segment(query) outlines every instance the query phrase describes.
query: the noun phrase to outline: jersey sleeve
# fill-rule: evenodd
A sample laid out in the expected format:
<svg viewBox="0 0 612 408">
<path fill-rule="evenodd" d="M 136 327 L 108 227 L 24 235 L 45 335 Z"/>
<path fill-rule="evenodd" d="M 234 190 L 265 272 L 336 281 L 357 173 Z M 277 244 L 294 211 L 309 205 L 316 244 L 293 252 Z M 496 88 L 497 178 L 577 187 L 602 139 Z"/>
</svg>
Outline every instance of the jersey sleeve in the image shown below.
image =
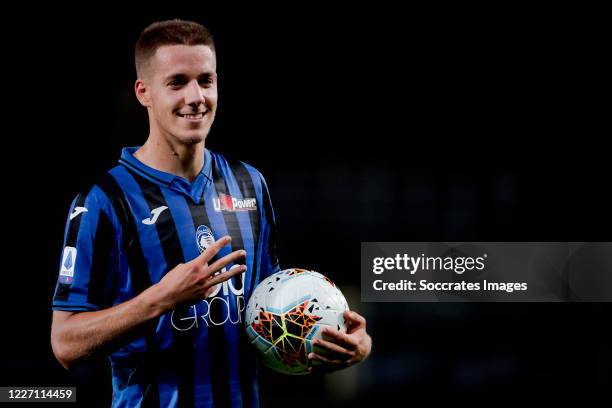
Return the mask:
<svg viewBox="0 0 612 408">
<path fill-rule="evenodd" d="M 264 178 L 261 175 L 263 209 L 261 226 L 262 232 L 262 251 L 260 280 L 264 279 L 270 275 L 281 270 L 278 254 L 278 248 L 277 221 L 267 185 Z"/>
<path fill-rule="evenodd" d="M 63 247 L 60 260 L 59 273 L 52 304 L 53 310 L 76 311 L 93 311 L 102 309 L 112 305 L 113 285 L 117 271 L 120 235 L 118 222 L 108 198 L 98 187 L 94 186 L 88 193 L 79 193 L 71 204 L 65 230 Z"/>
</svg>

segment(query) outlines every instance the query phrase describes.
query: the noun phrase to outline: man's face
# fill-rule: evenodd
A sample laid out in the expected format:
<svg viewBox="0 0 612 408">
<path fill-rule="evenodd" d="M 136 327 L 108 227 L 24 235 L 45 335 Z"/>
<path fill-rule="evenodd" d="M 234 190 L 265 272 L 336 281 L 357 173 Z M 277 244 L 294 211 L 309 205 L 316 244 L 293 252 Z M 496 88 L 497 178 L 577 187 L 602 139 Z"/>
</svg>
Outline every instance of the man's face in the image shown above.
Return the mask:
<svg viewBox="0 0 612 408">
<path fill-rule="evenodd" d="M 217 106 L 217 90 L 216 57 L 210 47 L 203 45 L 190 46 L 184 45 L 170 45 L 159 47 L 151 60 L 145 85 L 147 89 L 147 105 L 151 119 L 152 132 L 156 130 L 165 138 L 172 143 L 192 144 L 204 141 L 214 120 Z"/>
</svg>

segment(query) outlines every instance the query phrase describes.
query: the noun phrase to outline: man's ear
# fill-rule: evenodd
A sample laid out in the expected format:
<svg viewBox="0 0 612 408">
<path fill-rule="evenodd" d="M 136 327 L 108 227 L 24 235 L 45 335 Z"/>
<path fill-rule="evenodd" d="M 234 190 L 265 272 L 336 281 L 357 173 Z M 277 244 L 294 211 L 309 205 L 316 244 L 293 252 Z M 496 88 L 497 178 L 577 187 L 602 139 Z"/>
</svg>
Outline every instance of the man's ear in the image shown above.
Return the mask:
<svg viewBox="0 0 612 408">
<path fill-rule="evenodd" d="M 150 107 L 150 99 L 149 90 L 145 83 L 142 79 L 137 79 L 134 86 L 135 93 L 137 98 L 141 105 L 145 107 Z"/>
</svg>

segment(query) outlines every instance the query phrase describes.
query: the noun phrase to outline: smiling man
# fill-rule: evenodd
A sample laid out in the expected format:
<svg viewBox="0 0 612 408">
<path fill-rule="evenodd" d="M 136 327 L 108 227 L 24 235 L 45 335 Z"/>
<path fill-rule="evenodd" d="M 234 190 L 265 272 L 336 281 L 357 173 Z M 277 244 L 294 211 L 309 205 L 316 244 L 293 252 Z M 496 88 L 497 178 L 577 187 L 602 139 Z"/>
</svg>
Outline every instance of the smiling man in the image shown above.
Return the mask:
<svg viewBox="0 0 612 408">
<path fill-rule="evenodd" d="M 70 208 L 58 281 L 53 301 L 52 346 L 57 359 L 67 368 L 95 353 L 109 353 L 113 375 L 113 406 L 259 406 L 254 352 L 246 340 L 243 323 L 245 305 L 255 286 L 270 274 L 280 270 L 275 243 L 275 218 L 267 187 L 261 173 L 243 162 L 229 162 L 224 157 L 205 148 L 205 140 L 214 120 L 217 104 L 217 81 L 215 49 L 212 37 L 206 28 L 194 22 L 172 20 L 152 24 L 144 30 L 136 44 L 135 57 L 138 78 L 135 84 L 136 97 L 148 111 L 150 131 L 144 146 L 124 149 L 118 165 L 76 197 Z M 370 352 L 370 339 L 365 330 L 365 319 L 353 312 L 344 314 L 349 329 L 346 334 L 330 329 L 328 340 L 321 340 L 319 345 L 332 351 L 333 359 L 311 354 L 310 359 L 323 361 L 322 371 L 343 368 L 363 360 Z"/>
</svg>

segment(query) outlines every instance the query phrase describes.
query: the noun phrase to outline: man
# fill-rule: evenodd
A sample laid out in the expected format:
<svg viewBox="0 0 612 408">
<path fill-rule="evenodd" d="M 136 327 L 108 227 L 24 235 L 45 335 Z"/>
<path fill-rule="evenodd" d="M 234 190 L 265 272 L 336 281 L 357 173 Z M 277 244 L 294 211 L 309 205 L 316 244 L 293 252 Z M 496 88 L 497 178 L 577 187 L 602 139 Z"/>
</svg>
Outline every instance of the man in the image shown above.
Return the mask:
<svg viewBox="0 0 612 408">
<path fill-rule="evenodd" d="M 214 120 L 217 104 L 216 56 L 212 36 L 203 26 L 192 22 L 173 20 L 155 23 L 145 29 L 136 43 L 135 56 L 137 75 L 135 90 L 138 100 L 148 110 L 150 133 L 143 147 L 123 149 L 119 164 L 86 191 L 77 195 L 70 209 L 58 281 L 53 303 L 52 346 L 57 359 L 67 368 L 94 353 L 109 352 L 113 373 L 113 406 L 258 406 L 254 353 L 245 338 L 242 320 L 248 297 L 259 281 L 280 269 L 275 245 L 275 218 L 265 181 L 257 170 L 241 162 L 231 163 L 222 156 L 204 148 L 205 139 Z M 330 351 L 333 359 L 312 353 L 309 358 L 323 363 L 320 370 L 332 370 L 352 365 L 364 359 L 370 352 L 370 339 L 365 330 L 365 319 L 353 312 L 346 312 L 347 334 L 329 329 L 318 345 Z"/>
</svg>

